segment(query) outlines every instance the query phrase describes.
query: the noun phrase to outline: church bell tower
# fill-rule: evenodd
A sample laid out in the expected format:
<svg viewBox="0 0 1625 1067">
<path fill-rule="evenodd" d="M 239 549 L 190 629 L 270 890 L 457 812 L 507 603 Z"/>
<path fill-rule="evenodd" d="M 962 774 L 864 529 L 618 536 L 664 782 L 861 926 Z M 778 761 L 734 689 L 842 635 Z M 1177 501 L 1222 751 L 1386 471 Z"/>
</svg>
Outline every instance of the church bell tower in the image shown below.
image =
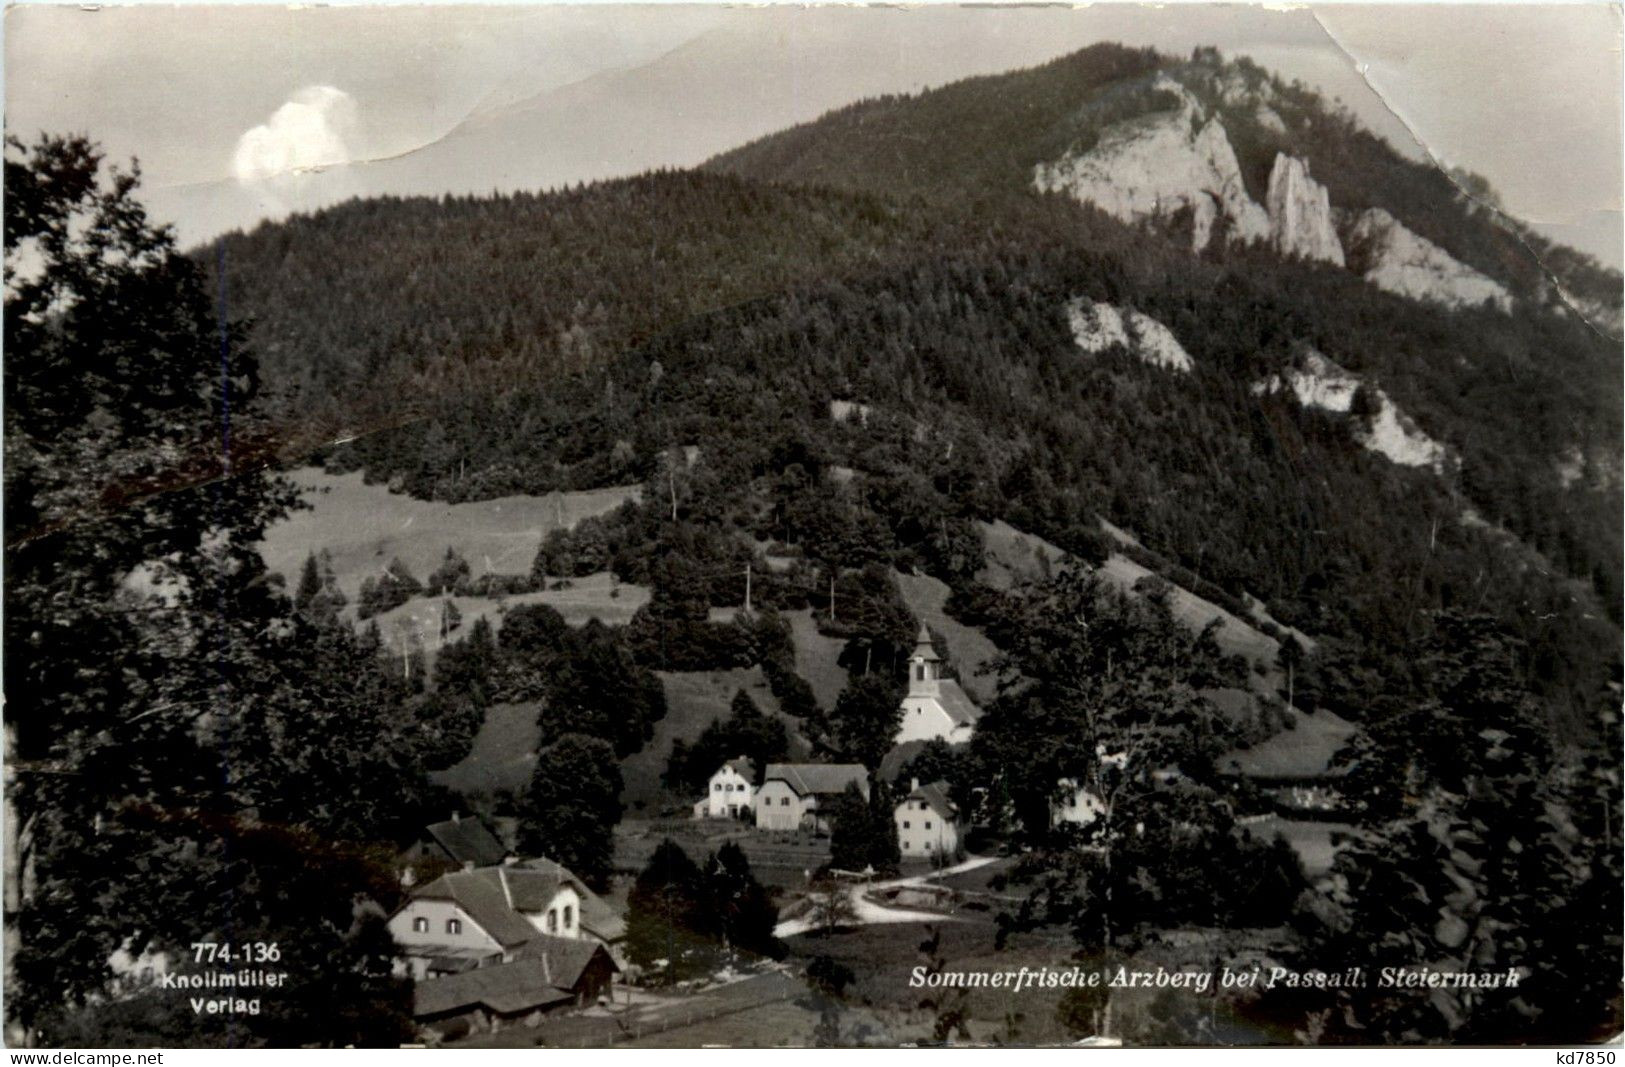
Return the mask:
<svg viewBox="0 0 1625 1067">
<path fill-rule="evenodd" d="M 934 648 L 928 631 L 922 623 L 916 641 L 916 647 L 909 659 L 909 696 L 935 697 L 939 695 L 939 685 L 941 661 Z"/>
</svg>

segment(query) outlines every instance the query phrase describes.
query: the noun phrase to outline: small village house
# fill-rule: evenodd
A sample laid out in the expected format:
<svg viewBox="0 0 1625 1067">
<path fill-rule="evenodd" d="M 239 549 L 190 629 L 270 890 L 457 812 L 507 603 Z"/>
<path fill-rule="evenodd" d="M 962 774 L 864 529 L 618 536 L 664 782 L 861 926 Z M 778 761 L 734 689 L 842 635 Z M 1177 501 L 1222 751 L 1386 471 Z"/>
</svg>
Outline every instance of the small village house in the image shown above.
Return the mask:
<svg viewBox="0 0 1625 1067">
<path fill-rule="evenodd" d="M 1058 798 L 1051 800 L 1051 825 L 1056 826 L 1064 822 L 1080 826 L 1092 825 L 1104 812 L 1105 808 L 1100 798 L 1071 778 L 1062 778 L 1057 783 Z"/>
<path fill-rule="evenodd" d="M 737 757 L 723 764 L 710 778 L 704 806 L 704 818 L 740 818 L 750 815 L 754 805 L 756 764 L 746 757 Z"/>
<path fill-rule="evenodd" d="M 768 764 L 762 785 L 756 793 L 756 827 L 760 830 L 795 830 L 803 828 L 828 831 L 828 823 L 820 814 L 820 809 L 844 793 L 849 786 L 855 786 L 866 800 L 869 794 L 868 771 L 860 764 Z"/>
<path fill-rule="evenodd" d="M 433 979 L 523 958 L 527 945 L 539 937 L 582 941 L 600 945 L 613 954 L 625 933 L 624 920 L 565 868 L 543 859 L 448 873 L 414 890 L 406 903 L 389 919 L 388 927 L 401 951 L 400 970 L 417 980 Z"/>
<path fill-rule="evenodd" d="M 955 679 L 942 677 L 941 659 L 934 649 L 928 629 L 922 624 L 917 637 L 915 649 L 908 661 L 908 690 L 902 702 L 902 714 L 895 744 L 939 738 L 952 744 L 970 740 L 981 712 Z"/>
<path fill-rule="evenodd" d="M 960 838 L 959 809 L 948 797 L 946 783 L 938 782 L 922 786 L 917 779 L 912 779 L 910 792 L 895 806 L 894 813 L 902 859 L 950 856 L 958 850 Z"/>
</svg>

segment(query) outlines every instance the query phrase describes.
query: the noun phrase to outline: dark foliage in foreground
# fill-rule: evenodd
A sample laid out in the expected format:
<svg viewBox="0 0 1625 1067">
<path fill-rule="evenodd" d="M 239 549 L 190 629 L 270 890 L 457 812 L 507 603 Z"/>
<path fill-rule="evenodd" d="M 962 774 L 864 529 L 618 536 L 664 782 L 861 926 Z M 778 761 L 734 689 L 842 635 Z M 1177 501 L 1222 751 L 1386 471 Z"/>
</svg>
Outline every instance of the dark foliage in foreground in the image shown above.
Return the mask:
<svg viewBox="0 0 1625 1067">
<path fill-rule="evenodd" d="M 389 948 L 376 920 L 399 894 L 388 865 L 393 843 L 407 841 L 427 805 L 442 805 L 426 784 L 405 704 L 411 692 L 312 590 L 295 605 L 264 570 L 255 542 L 292 501 L 287 485 L 264 471 L 264 431 L 252 414 L 258 376 L 238 325 L 215 319 L 200 270 L 145 220 L 132 174 L 103 171 L 99 152 L 84 140 L 46 138 L 29 147 L 8 141 L 5 166 L 7 267 L 29 263 L 6 292 L 6 685 L 15 821 L 8 824 L 8 879 L 30 873 L 19 894 L 6 995 L 9 1020 L 47 1043 L 396 1044 L 409 1034 L 409 987 L 391 976 Z M 114 976 L 114 953 L 196 970 L 191 944 L 204 941 L 276 943 L 291 984 L 266 994 L 260 1016 L 144 1015 L 123 996 L 150 997 L 135 978 Z M 112 995 L 115 1007 L 86 1009 Z"/>
</svg>

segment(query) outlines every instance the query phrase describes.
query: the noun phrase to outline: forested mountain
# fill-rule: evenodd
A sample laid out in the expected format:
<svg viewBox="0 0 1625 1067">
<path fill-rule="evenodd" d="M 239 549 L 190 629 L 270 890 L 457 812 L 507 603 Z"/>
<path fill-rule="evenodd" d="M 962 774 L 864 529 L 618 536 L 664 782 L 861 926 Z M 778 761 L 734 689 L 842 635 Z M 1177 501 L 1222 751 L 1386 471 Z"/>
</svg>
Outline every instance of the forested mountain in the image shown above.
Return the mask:
<svg viewBox="0 0 1625 1067">
<path fill-rule="evenodd" d="M 1029 70 L 963 81 L 919 94 L 870 99 L 723 154 L 705 164 L 705 169 L 760 179 L 895 194 L 919 193 L 945 199 L 984 194 L 990 189 L 1029 190 L 1036 167 L 1097 143 L 1110 128 L 1164 108 L 1169 77 L 1221 121 L 1248 195 L 1263 204 L 1276 157 L 1281 152 L 1304 159 L 1335 205 L 1352 215 L 1373 207 L 1385 210 L 1462 262 L 1543 301 L 1553 299 L 1552 280 L 1571 293 L 1611 309 L 1617 319 L 1621 298 L 1620 275 L 1563 246 L 1556 246 L 1497 211 L 1494 192 L 1482 178 L 1406 158 L 1359 124 L 1349 112 L 1300 83 L 1286 83 L 1244 57 L 1225 62 L 1214 49 L 1198 49 L 1188 60 L 1104 43 Z"/>
<path fill-rule="evenodd" d="M 905 501 L 869 492 L 875 484 L 924 483 L 933 516 L 1008 520 L 1085 554 L 1102 518 L 1135 531 L 1148 548 L 1237 596 L 1259 595 L 1282 621 L 1379 650 L 1377 661 L 1397 664 L 1431 608 L 1461 604 L 1493 609 L 1528 642 L 1526 669 L 1570 721 L 1597 698 L 1616 644 L 1620 585 L 1619 346 L 1549 300 L 1525 240 L 1464 199 L 1448 177 L 1405 160 L 1300 86 L 1284 86 L 1253 65 L 1100 46 L 1032 70 L 854 106 L 715 160 L 706 172 L 666 172 L 544 195 L 357 202 L 224 241 L 230 303 L 254 319 L 269 390 L 281 394 L 291 451 L 344 437 L 325 457 L 420 495 L 452 500 L 649 480 L 668 470 L 666 449 L 697 445 L 701 482 L 734 488 L 706 506 L 729 515 L 727 536 L 783 537 L 783 468 L 857 470 L 844 494 L 897 529 L 893 558 L 931 561 Z M 1189 214 L 1133 225 L 1071 197 L 1034 192 L 1033 167 L 1163 116 L 1183 96 L 1189 114 L 1221 117 L 1251 202 L 1272 202 L 1273 161 L 1289 148 L 1327 189 L 1353 258 L 1348 213 L 1378 207 L 1512 295 L 1517 305 L 1441 304 L 1389 292 L 1336 265 L 1283 254 L 1264 241 L 1211 241 L 1192 254 Z M 1079 333 L 1078 300 L 1157 323 L 1187 355 L 1189 372 L 1144 366 L 1124 344 L 1093 354 Z M 1327 360 L 1370 386 L 1343 412 L 1267 384 L 1303 375 L 1307 360 Z M 1367 448 L 1388 416 L 1439 456 L 1433 467 L 1400 465 Z M 832 422 L 830 400 L 861 401 L 881 414 L 865 424 Z M 1564 286 L 1603 288 L 1607 275 L 1582 264 Z M 717 523 L 696 504 L 684 517 Z"/>
</svg>

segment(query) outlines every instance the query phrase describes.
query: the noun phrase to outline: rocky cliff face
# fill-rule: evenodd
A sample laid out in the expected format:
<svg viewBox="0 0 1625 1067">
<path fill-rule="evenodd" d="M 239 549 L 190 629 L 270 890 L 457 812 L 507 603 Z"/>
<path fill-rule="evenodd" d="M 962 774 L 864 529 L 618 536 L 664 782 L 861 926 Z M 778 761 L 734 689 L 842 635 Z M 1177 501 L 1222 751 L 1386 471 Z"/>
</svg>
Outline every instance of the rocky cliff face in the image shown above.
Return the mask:
<svg viewBox="0 0 1625 1067">
<path fill-rule="evenodd" d="M 1345 265 L 1344 251 L 1335 229 L 1327 190 L 1311 178 L 1307 161 L 1278 152 L 1272 169 L 1266 201 L 1272 242 L 1281 254 L 1329 262 L 1341 267 Z"/>
<path fill-rule="evenodd" d="M 1511 296 L 1503 286 L 1453 258 L 1441 248 L 1411 232 L 1386 211 L 1372 207 L 1361 214 L 1350 231 L 1348 245 L 1352 265 L 1368 281 L 1382 289 L 1408 297 L 1453 307 L 1476 306 L 1488 301 L 1503 311 L 1511 309 Z"/>
<path fill-rule="evenodd" d="M 1344 265 L 1344 254 L 1333 223 L 1327 191 L 1311 178 L 1306 161 L 1279 153 L 1270 179 L 1267 211 L 1248 196 L 1226 128 L 1181 83 L 1162 73 L 1150 87 L 1178 98 L 1177 107 L 1115 124 L 1103 132 L 1094 147 L 1036 167 L 1033 184 L 1042 191 L 1060 191 L 1129 222 L 1166 219 L 1185 208 L 1192 212 L 1194 249 L 1207 248 L 1221 220 L 1231 240 L 1269 240 L 1281 253 Z"/>
<path fill-rule="evenodd" d="M 1206 249 L 1219 232 L 1236 241 L 1266 241 L 1280 253 L 1354 270 L 1377 287 L 1414 299 L 1454 307 L 1477 306 L 1487 301 L 1506 311 L 1513 301 L 1507 288 L 1415 234 L 1384 210 L 1372 208 L 1356 217 L 1341 240 L 1337 216 L 1326 188 L 1313 178 L 1306 159 L 1277 152 L 1262 207 L 1248 196 L 1226 128 L 1189 89 L 1167 74 L 1159 72 L 1149 89 L 1174 96 L 1178 105 L 1115 123 L 1102 130 L 1092 147 L 1035 167 L 1033 181 L 1038 190 L 1064 193 L 1131 223 L 1166 220 L 1187 209 L 1193 222 L 1192 244 L 1197 251 Z M 1239 109 L 1266 128 L 1284 130 L 1284 125 L 1259 92 L 1239 84 L 1217 86 L 1222 101 Z"/>
<path fill-rule="evenodd" d="M 1255 395 L 1269 395 L 1288 387 L 1303 406 L 1340 414 L 1353 414 L 1356 396 L 1363 387 L 1368 390 L 1374 406 L 1362 414 L 1361 423 L 1354 428 L 1354 435 L 1364 447 L 1399 465 L 1428 468 L 1443 474 L 1453 461 L 1451 455 L 1443 445 L 1431 438 L 1379 388 L 1362 380 L 1319 352 L 1310 350 L 1302 358 L 1299 366 L 1254 384 L 1252 390 Z"/>
<path fill-rule="evenodd" d="M 1068 302 L 1066 310 L 1075 341 L 1079 349 L 1089 354 L 1098 354 L 1114 347 L 1121 347 L 1152 366 L 1190 373 L 1193 367 L 1192 358 L 1165 325 L 1133 308 L 1121 308 L 1080 297 Z"/>
<path fill-rule="evenodd" d="M 1230 233 L 1238 239 L 1261 239 L 1269 234 L 1269 217 L 1246 193 L 1237 160 L 1224 129 L 1180 83 L 1161 74 L 1151 88 L 1178 96 L 1179 107 L 1114 125 L 1104 132 L 1095 146 L 1083 153 L 1070 153 L 1055 162 L 1037 166 L 1033 181 L 1038 190 L 1063 192 L 1129 222 L 1164 219 L 1187 207 L 1194 214 L 1193 245 L 1198 251 L 1207 247 L 1220 217 L 1227 221 Z"/>
</svg>

